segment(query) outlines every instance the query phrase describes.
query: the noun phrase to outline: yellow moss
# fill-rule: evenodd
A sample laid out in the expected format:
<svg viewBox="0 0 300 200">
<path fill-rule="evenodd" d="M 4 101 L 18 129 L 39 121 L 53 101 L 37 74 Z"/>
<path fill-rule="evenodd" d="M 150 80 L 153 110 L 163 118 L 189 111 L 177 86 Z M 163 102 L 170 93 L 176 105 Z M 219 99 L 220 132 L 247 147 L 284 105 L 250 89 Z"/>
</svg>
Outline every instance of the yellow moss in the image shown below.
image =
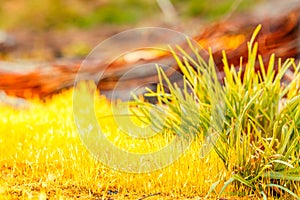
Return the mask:
<svg viewBox="0 0 300 200">
<path fill-rule="evenodd" d="M 67 90 L 43 102 L 36 99 L 30 100 L 30 107 L 26 109 L 17 109 L 1 105 L 0 110 L 0 161 L 1 173 L 0 184 L 1 188 L 0 195 L 13 198 L 17 197 L 30 199 L 44 196 L 57 198 L 64 197 L 70 198 L 81 197 L 104 197 L 112 196 L 129 199 L 142 197 L 146 195 L 157 193 L 156 198 L 168 197 L 172 198 L 205 196 L 211 184 L 223 176 L 223 166 L 214 153 L 203 159 L 199 159 L 199 142 L 193 143 L 190 149 L 178 160 L 168 167 L 151 173 L 140 174 L 126 173 L 114 170 L 94 160 L 81 142 L 74 122 L 72 102 L 73 90 Z M 106 133 L 112 141 L 124 148 L 134 152 L 147 152 L 156 150 L 167 144 L 166 136 L 158 135 L 150 142 L 146 140 L 138 141 L 120 133 L 112 118 L 101 118 L 105 114 L 111 113 L 110 103 L 103 97 L 97 97 L 95 103 L 97 117 L 100 121 L 106 119 Z M 116 194 L 109 194 L 111 191 L 117 191 Z"/>
</svg>

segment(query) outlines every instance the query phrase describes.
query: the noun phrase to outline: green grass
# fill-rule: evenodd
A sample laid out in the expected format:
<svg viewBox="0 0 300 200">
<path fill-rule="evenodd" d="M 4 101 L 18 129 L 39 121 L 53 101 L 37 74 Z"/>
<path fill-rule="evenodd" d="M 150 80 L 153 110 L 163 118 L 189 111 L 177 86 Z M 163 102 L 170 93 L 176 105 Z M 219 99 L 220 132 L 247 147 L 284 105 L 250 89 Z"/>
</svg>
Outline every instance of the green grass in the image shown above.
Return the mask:
<svg viewBox="0 0 300 200">
<path fill-rule="evenodd" d="M 299 73 L 300 65 L 296 65 L 293 59 L 289 59 L 283 62 L 279 59 L 276 65 L 275 56 L 271 56 L 268 66 L 264 66 L 261 56 L 257 55 L 258 44 L 255 42 L 255 38 L 260 29 L 260 25 L 255 31 L 251 40 L 248 44 L 248 61 L 245 67 L 241 66 L 238 71 L 228 64 L 225 52 L 223 58 L 225 77 L 225 82 L 223 86 L 218 85 L 212 56 L 207 63 L 200 56 L 195 46 L 190 46 L 197 60 L 193 58 L 178 47 L 179 51 L 184 55 L 182 59 L 173 51 L 176 60 L 184 75 L 184 81 L 185 85 L 183 90 L 170 82 L 162 70 L 158 71 L 161 78 L 156 92 L 149 90 L 148 96 L 156 97 L 161 107 L 156 110 L 161 110 L 167 105 L 167 114 L 160 113 L 154 116 L 148 115 L 143 116 L 149 120 L 159 118 L 166 118 L 165 123 L 157 124 L 158 129 L 164 128 L 178 135 L 205 137 L 209 134 L 219 134 L 219 138 L 211 141 L 217 154 L 224 164 L 225 168 L 231 175 L 224 180 L 220 180 L 213 184 L 209 193 L 215 192 L 221 196 L 228 186 L 236 196 L 244 196 L 253 195 L 263 197 L 282 197 L 293 196 L 299 199 L 300 177 L 300 147 L 299 143 L 300 137 L 300 98 L 299 89 L 300 77 Z M 294 70 L 294 79 L 288 84 L 282 84 L 283 77 L 288 69 Z M 153 108 L 143 101 L 136 104 L 147 113 Z M 222 183 L 223 187 L 217 191 L 215 187 Z M 255 73 L 255 67 L 258 63 L 260 71 Z M 278 74 L 275 73 L 275 65 L 278 66 Z M 187 87 L 193 92 L 188 93 Z M 166 86 L 170 92 L 165 91 Z"/>
<path fill-rule="evenodd" d="M 183 14 L 184 16 L 188 16 L 199 17 L 204 19 L 213 20 L 219 19 L 228 14 L 232 14 L 232 12 L 240 11 L 244 11 L 254 5 L 260 2 L 263 0 L 209 0 L 211 1 L 205 0 L 204 1 L 192 0 L 188 1 L 188 3 L 182 1 L 176 0 L 174 3 Z"/>
</svg>

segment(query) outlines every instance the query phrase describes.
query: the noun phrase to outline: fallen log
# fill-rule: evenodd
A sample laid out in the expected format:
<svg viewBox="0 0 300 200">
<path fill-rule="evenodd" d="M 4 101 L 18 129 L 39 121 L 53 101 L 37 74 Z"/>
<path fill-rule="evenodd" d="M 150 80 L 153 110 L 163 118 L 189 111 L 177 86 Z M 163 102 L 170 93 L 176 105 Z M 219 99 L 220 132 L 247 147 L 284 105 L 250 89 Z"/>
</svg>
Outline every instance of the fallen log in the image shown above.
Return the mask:
<svg viewBox="0 0 300 200">
<path fill-rule="evenodd" d="M 243 65 L 246 63 L 248 54 L 247 43 L 250 39 L 255 28 L 258 24 L 262 24 L 263 28 L 256 39 L 259 44 L 258 53 L 262 55 L 264 63 L 268 63 L 270 55 L 274 52 L 277 57 L 284 59 L 291 58 L 300 58 L 300 36 L 300 15 L 299 8 L 284 15 L 279 16 L 275 18 L 266 18 L 259 21 L 254 18 L 244 17 L 234 18 L 225 22 L 216 23 L 211 26 L 205 28 L 203 32 L 195 36 L 194 40 L 205 49 L 211 47 L 216 66 L 221 75 L 222 82 L 222 50 L 226 51 L 228 61 L 235 66 L 239 66 L 241 61 L 239 57 L 243 57 Z M 81 61 L 72 62 L 40 63 L 33 63 L 28 67 L 23 67 L 24 63 L 16 63 L 0 62 L 0 90 L 5 91 L 7 95 L 28 98 L 35 96 L 42 98 L 58 92 L 66 88 L 72 87 L 77 74 L 81 65 Z M 110 94 L 124 73 L 135 63 L 129 62 L 124 59 L 120 59 L 113 63 L 110 63 L 108 68 L 98 85 L 99 88 L 103 94 Z M 146 71 L 148 72 L 139 74 L 135 77 L 131 77 L 122 83 L 125 92 L 143 84 L 146 79 L 157 80 L 156 71 Z M 95 75 L 103 66 L 108 64 L 104 62 L 80 72 L 81 76 L 98 81 Z M 169 60 L 172 64 L 172 55 L 167 54 L 135 60 L 141 64 L 151 62 L 160 63 L 160 59 Z"/>
</svg>

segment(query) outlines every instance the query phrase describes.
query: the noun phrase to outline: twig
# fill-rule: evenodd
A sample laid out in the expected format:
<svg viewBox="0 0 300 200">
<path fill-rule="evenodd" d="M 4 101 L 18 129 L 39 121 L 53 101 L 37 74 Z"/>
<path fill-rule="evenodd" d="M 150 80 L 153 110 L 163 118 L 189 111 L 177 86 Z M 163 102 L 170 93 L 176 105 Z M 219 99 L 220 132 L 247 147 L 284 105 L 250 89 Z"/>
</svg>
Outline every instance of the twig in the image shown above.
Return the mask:
<svg viewBox="0 0 300 200">
<path fill-rule="evenodd" d="M 151 194 L 148 195 L 140 198 L 137 200 L 141 200 L 154 196 L 159 195 L 162 193 L 158 192 L 157 193 Z"/>
</svg>

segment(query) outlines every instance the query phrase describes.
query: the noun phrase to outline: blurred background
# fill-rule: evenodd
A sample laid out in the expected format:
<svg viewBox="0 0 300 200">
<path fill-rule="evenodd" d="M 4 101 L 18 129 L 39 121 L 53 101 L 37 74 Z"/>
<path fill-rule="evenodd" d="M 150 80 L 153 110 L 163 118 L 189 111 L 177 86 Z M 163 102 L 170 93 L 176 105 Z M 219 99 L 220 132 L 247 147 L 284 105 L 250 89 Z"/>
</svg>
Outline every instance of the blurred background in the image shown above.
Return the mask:
<svg viewBox="0 0 300 200">
<path fill-rule="evenodd" d="M 196 35 L 201 29 L 204 26 L 218 20 L 225 20 L 232 15 L 246 11 L 265 0 L 188 0 L 184 1 L 176 0 L 96 0 L 13 0 L 8 1 L 0 0 L 0 51 L 2 60 L 28 59 L 32 60 L 45 61 L 61 58 L 79 58 L 83 57 L 94 47 L 100 42 L 106 38 L 123 30 L 136 27 L 153 26 L 167 27 L 181 31 L 192 36 Z"/>
<path fill-rule="evenodd" d="M 159 1 L 151 0 L 88 0 L 46 0 L 42 1 L 36 0 L 12 0 L 8 1 L 1 1 L 0 6 L 0 22 L 2 27 L 10 29 L 21 28 L 25 28 L 37 30 L 45 30 L 54 28 L 59 29 L 74 27 L 87 28 L 98 26 L 104 24 L 116 25 L 131 24 L 138 24 L 142 21 L 161 21 L 164 17 L 160 6 L 169 2 L 173 5 L 179 18 L 183 20 L 192 17 L 198 17 L 204 20 L 214 20 L 231 12 L 232 6 L 237 6 L 239 10 L 247 9 L 250 6 L 263 0 L 188 0 L 184 1 L 176 0 L 157 0 Z"/>
<path fill-rule="evenodd" d="M 63 0 L 12 0 L 8 1 L 0 0 L 0 92 L 4 91 L 7 95 L 29 98 L 36 95 L 43 98 L 61 91 L 74 85 L 74 80 L 79 71 L 82 62 L 86 57 L 99 43 L 113 35 L 133 28 L 150 27 L 164 27 L 184 33 L 193 38 L 205 49 L 211 47 L 216 66 L 219 70 L 221 82 L 223 74 L 222 50 L 226 51 L 228 62 L 237 67 L 241 64 L 240 57 L 247 58 L 248 54 L 247 43 L 250 39 L 254 30 L 261 23 L 263 28 L 256 39 L 260 45 L 258 51 L 262 56 L 266 67 L 270 56 L 273 52 L 282 59 L 291 58 L 300 59 L 299 33 L 300 27 L 300 0 L 188 0 L 184 1 L 176 0 Z M 113 91 L 116 84 L 129 67 L 139 63 L 127 62 L 123 60 L 112 64 L 99 87 L 102 93 Z M 107 59 L 103 59 L 97 66 L 86 69 L 82 73 L 85 78 L 95 77 L 95 70 L 97 71 L 106 64 Z M 145 74 L 138 75 L 127 82 L 134 87 L 138 84 L 138 79 L 143 80 Z M 160 63 L 160 59 L 172 59 L 172 57 L 161 58 L 153 53 L 152 58 L 155 62 Z M 143 52 L 134 58 L 142 62 L 149 62 L 143 58 Z M 116 46 L 109 46 L 108 50 L 118 49 L 121 44 L 117 42 Z M 131 44 L 135 39 L 126 41 L 121 45 Z M 245 65 L 246 59 L 241 63 Z M 156 74 L 156 68 L 152 74 Z"/>
</svg>

